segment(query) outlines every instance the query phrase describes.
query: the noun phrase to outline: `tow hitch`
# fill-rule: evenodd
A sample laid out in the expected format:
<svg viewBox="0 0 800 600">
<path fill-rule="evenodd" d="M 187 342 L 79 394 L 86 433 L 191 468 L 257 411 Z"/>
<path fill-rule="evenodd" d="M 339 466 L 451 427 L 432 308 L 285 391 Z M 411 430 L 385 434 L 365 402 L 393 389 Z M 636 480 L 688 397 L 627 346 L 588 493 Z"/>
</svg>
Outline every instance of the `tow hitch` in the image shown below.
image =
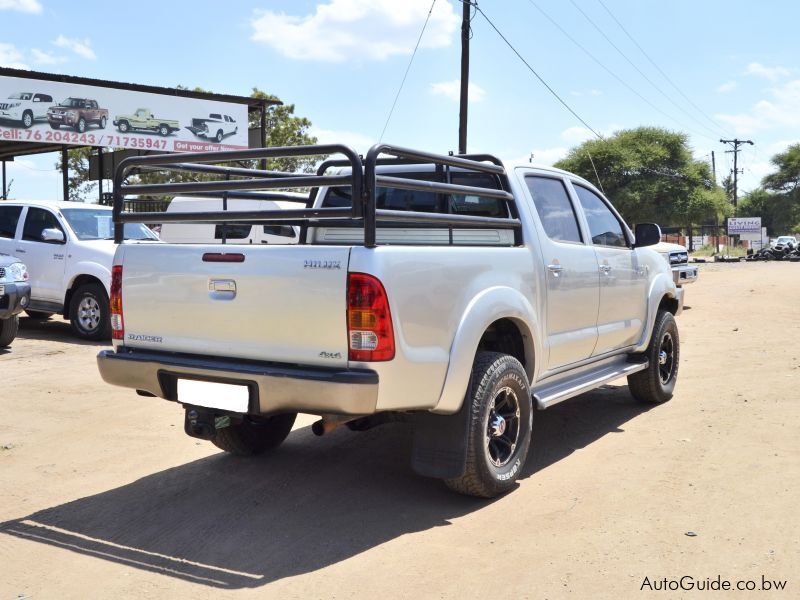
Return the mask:
<svg viewBox="0 0 800 600">
<path fill-rule="evenodd" d="M 184 430 L 187 435 L 200 439 L 209 440 L 213 439 L 216 435 L 217 430 L 227 427 L 231 425 L 231 418 L 226 415 L 219 416 L 212 412 L 195 408 L 187 408 L 185 414 Z"/>
</svg>

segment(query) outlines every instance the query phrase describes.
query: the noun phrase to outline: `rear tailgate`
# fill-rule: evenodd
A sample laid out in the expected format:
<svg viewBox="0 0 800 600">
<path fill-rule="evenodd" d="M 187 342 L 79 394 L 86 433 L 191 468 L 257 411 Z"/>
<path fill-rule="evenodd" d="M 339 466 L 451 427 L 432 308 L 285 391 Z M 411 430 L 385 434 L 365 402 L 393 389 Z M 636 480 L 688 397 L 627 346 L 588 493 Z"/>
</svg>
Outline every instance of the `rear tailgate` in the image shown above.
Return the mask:
<svg viewBox="0 0 800 600">
<path fill-rule="evenodd" d="M 348 354 L 346 319 L 346 294 L 349 247 L 297 246 L 123 244 L 118 249 L 115 264 L 123 264 L 122 296 L 126 347 L 328 367 L 346 367 Z M 243 262 L 209 262 L 205 254 L 242 254 Z"/>
</svg>

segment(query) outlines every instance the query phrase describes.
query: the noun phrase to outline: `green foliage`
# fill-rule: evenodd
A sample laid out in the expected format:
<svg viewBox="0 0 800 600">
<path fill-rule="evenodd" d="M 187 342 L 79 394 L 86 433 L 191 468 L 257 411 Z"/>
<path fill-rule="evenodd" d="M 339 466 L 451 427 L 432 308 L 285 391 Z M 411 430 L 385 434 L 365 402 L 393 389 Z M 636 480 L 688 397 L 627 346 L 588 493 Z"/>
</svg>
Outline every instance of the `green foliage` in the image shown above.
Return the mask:
<svg viewBox="0 0 800 600">
<path fill-rule="evenodd" d="M 558 162 L 555 166 L 575 173 L 598 185 L 630 224 L 642 222 L 656 222 L 663 226 L 678 226 L 713 223 L 729 211 L 724 191 L 713 183 L 710 167 L 705 161 L 693 160 L 686 135 L 654 127 L 641 127 L 635 129 L 619 131 L 609 138 L 601 140 L 590 140 L 571 150 L 566 158 Z"/>
<path fill-rule="evenodd" d="M 738 214 L 742 216 L 761 216 L 763 226 L 767 227 L 769 236 L 800 232 L 800 144 L 795 144 L 788 147 L 786 151 L 776 154 L 771 160 L 777 171 L 768 175 L 762 181 L 762 187 L 751 192 L 740 202 Z"/>
<path fill-rule="evenodd" d="M 291 146 L 316 144 L 317 139 L 308 133 L 312 123 L 309 119 L 295 115 L 295 106 L 291 104 L 270 105 L 266 109 L 266 147 Z M 89 160 L 92 148 L 69 148 L 68 171 L 69 200 L 84 201 L 96 188 L 96 184 L 89 179 Z M 213 176 L 179 172 L 168 173 L 160 172 L 151 172 L 133 176 L 128 179 L 128 183 L 168 183 L 217 179 Z M 266 169 L 294 172 L 312 172 L 320 158 L 291 157 L 289 158 L 267 160 Z M 254 87 L 250 97 L 280 101 L 278 97 L 262 91 Z M 249 128 L 260 128 L 261 118 L 260 112 L 251 112 L 249 116 Z M 247 168 L 261 168 L 261 161 L 242 161 L 232 166 Z M 197 86 L 193 91 L 202 92 L 209 92 Z M 61 169 L 61 160 L 56 163 L 56 169 Z M 190 89 L 178 84 L 177 89 Z"/>
<path fill-rule="evenodd" d="M 772 164 L 777 168 L 777 172 L 770 174 L 763 179 L 762 184 L 766 189 L 778 192 L 791 193 L 796 193 L 800 182 L 800 144 L 795 144 L 788 147 L 786 151 L 775 155 L 771 160 Z"/>
</svg>

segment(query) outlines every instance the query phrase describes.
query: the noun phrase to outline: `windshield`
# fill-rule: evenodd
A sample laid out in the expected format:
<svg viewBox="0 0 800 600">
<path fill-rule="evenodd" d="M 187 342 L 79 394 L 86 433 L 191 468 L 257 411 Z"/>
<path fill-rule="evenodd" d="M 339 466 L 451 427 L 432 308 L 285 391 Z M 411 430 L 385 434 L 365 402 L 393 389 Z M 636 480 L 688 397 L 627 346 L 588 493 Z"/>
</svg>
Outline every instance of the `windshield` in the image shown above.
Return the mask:
<svg viewBox="0 0 800 600">
<path fill-rule="evenodd" d="M 28 93 L 14 93 L 9 96 L 9 100 L 10 99 L 31 100 L 32 94 Z"/>
<path fill-rule="evenodd" d="M 61 209 L 62 214 L 78 238 L 82 240 L 113 239 L 113 233 L 112 210 L 97 209 Z M 124 225 L 124 238 L 130 240 L 158 240 L 157 236 L 145 225 L 141 223 L 130 223 Z"/>
<path fill-rule="evenodd" d="M 80 99 L 72 98 L 68 98 L 62 102 L 58 105 L 64 107 L 73 107 L 80 108 L 84 102 Z"/>
</svg>

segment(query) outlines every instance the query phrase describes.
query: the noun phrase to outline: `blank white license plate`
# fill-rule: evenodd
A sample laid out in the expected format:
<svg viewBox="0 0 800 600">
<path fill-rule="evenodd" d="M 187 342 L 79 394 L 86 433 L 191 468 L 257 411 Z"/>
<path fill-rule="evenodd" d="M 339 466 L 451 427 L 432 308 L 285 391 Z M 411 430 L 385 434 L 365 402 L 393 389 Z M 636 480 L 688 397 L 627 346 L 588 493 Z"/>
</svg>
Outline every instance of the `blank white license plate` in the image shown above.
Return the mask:
<svg viewBox="0 0 800 600">
<path fill-rule="evenodd" d="M 178 379 L 177 384 L 178 402 L 204 407 L 220 409 L 235 412 L 244 413 L 248 412 L 249 396 L 249 387 L 240 385 L 182 379 Z"/>
</svg>

